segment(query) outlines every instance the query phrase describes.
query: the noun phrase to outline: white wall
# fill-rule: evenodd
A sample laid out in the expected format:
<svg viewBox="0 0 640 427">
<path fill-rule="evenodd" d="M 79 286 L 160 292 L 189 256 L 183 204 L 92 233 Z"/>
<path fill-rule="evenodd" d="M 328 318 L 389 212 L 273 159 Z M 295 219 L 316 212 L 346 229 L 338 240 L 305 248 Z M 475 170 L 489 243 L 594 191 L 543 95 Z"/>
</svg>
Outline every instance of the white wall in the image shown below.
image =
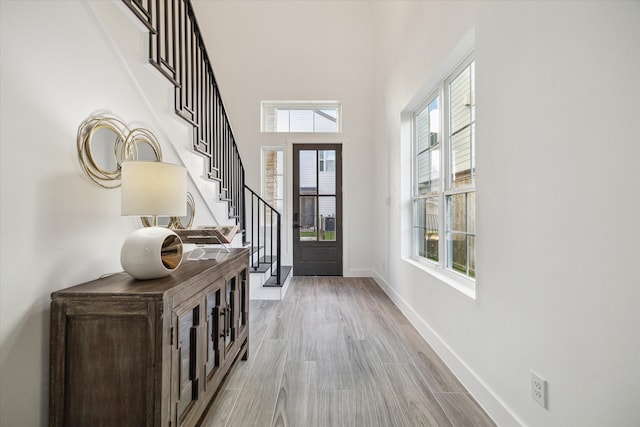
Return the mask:
<svg viewBox="0 0 640 427">
<path fill-rule="evenodd" d="M 371 5 L 367 2 L 269 1 L 217 1 L 195 0 L 193 4 L 233 128 L 240 147 L 248 185 L 260 193 L 260 146 L 285 146 L 285 190 L 288 200 L 283 224 L 284 262 L 291 262 L 291 203 L 292 179 L 291 144 L 310 142 L 343 143 L 344 173 L 343 177 L 344 225 L 344 275 L 370 274 L 373 226 L 372 215 L 369 209 L 373 195 L 378 191 L 369 184 L 374 171 L 372 164 L 372 135 L 371 125 L 373 93 Z M 291 134 L 260 134 L 260 104 L 261 100 L 340 100 L 343 105 L 343 133 L 315 137 Z"/>
<path fill-rule="evenodd" d="M 640 114 L 640 2 L 374 2 L 376 36 L 375 131 L 375 166 L 386 173 L 378 178 L 378 187 L 391 180 L 387 194 L 377 194 L 373 208 L 380 222 L 391 224 L 386 235 L 377 234 L 373 265 L 389 292 L 500 425 L 557 426 L 640 426 L 640 311 L 637 306 L 640 295 L 638 274 L 640 199 L 638 172 L 640 153 L 636 123 Z M 401 184 L 411 179 L 401 150 L 400 113 L 418 92 L 429 89 L 440 77 L 449 54 L 470 30 L 475 37 L 477 106 L 477 299 L 473 300 L 413 266 L 398 256 L 409 240 L 409 202 Z M 529 396 L 529 370 L 534 370 L 548 380 L 549 410 L 541 408 Z"/>
<path fill-rule="evenodd" d="M 139 220 L 120 216 L 120 190 L 106 190 L 93 183 L 82 173 L 76 150 L 76 132 L 83 120 L 95 112 L 108 111 L 132 125 L 151 129 L 160 141 L 166 162 L 198 164 L 198 159 L 189 160 L 190 134 L 187 127 L 174 118 L 170 87 L 147 66 L 146 34 L 119 2 L 51 1 L 0 1 L 0 184 L 1 188 L 0 309 L 0 426 L 34 426 L 47 424 L 48 405 L 49 337 L 49 313 L 50 293 L 122 269 L 119 260 L 120 248 L 127 234 L 140 226 Z M 192 181 L 188 186 L 196 200 L 196 224 L 212 224 L 213 218 Z M 114 50 L 114 42 L 102 28 L 103 22 L 129 41 L 130 53 Z M 143 86 L 155 88 L 154 99 L 146 98 Z M 120 58 L 128 55 L 138 58 L 125 67 Z M 136 80 L 146 68 L 149 72 L 142 86 Z"/>
<path fill-rule="evenodd" d="M 557 426 L 638 426 L 640 401 L 639 285 L 634 267 L 638 254 L 639 183 L 636 172 L 640 152 L 634 125 L 639 115 L 640 8 L 638 2 L 254 2 L 197 2 L 195 6 L 247 168 L 249 184 L 259 190 L 259 145 L 287 145 L 298 138 L 259 134 L 259 100 L 264 99 L 341 99 L 345 107 L 345 217 L 347 274 L 374 274 L 500 425 Z M 112 13 L 100 8 L 103 2 L 33 1 L 0 1 L 0 239 L 0 426 L 47 424 L 49 293 L 119 269 L 119 250 L 125 235 L 138 226 L 136 220 L 119 217 L 119 190 L 101 190 L 82 175 L 75 150 L 76 127 L 92 112 L 107 109 L 125 119 L 157 130 L 167 155 L 186 162 L 183 150 L 167 147 L 167 140 L 180 133 L 172 124 L 160 132 L 161 111 L 151 111 L 99 25 Z M 407 200 L 401 197 L 401 179 L 406 179 L 407 164 L 401 163 L 400 113 L 433 78 L 448 54 L 473 27 L 477 54 L 478 174 L 478 288 L 476 301 L 440 283 L 399 258 Z M 529 399 L 528 370 L 534 369 L 549 381 L 549 411 Z M 320 57 L 286 53 L 311 44 Z M 285 51 L 273 50 L 274 42 L 285 37 L 291 46 Z M 134 36 L 144 61 L 146 36 Z M 125 24 L 116 34 L 130 32 Z"/>
</svg>

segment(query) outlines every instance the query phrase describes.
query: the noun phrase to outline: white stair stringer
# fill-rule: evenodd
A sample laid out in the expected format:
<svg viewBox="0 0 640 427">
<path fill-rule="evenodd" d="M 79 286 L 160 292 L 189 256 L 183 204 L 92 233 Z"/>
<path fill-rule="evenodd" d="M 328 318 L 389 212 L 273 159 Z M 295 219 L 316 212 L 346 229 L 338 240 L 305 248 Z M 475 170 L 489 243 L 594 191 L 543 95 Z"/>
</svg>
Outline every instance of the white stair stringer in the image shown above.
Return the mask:
<svg viewBox="0 0 640 427">
<path fill-rule="evenodd" d="M 272 277 L 271 275 L 277 265 L 275 260 L 265 262 L 265 253 L 264 246 L 251 250 L 249 271 L 250 273 L 250 299 L 261 300 L 259 299 L 272 300 L 282 300 L 286 293 L 291 280 L 292 272 L 290 267 L 281 268 L 281 286 L 264 286 Z M 264 267 L 260 269 L 266 271 L 257 271 L 252 267 L 259 264 L 262 266 L 269 264 L 267 268 Z M 264 262 L 259 263 L 260 259 Z"/>
<path fill-rule="evenodd" d="M 132 13 L 122 1 L 112 2 L 89 0 L 88 3 L 105 35 L 109 40 L 115 55 L 131 79 L 131 86 L 122 90 L 136 91 L 148 109 L 148 117 L 127 117 L 125 112 L 111 112 L 104 109 L 101 113 L 116 115 L 122 114 L 121 120 L 134 127 L 148 128 L 159 140 L 163 155 L 163 161 L 181 164 L 187 169 L 189 178 L 188 190 L 193 194 L 196 205 L 194 225 L 213 225 L 228 224 L 232 222 L 229 218 L 229 202 L 220 201 L 220 182 L 207 179 L 205 169 L 205 158 L 193 150 L 194 128 L 175 113 L 175 88 L 171 82 L 149 63 L 149 31 Z"/>
<path fill-rule="evenodd" d="M 208 160 L 193 150 L 194 130 L 193 126 L 178 116 L 175 111 L 175 87 L 148 61 L 149 31 L 131 12 L 122 1 L 109 2 L 98 0 L 87 0 L 99 25 L 113 48 L 113 53 L 131 79 L 131 86 L 122 90 L 136 91 L 148 110 L 148 117 L 126 117 L 127 112 L 111 112 L 105 109 L 99 112 L 116 116 L 122 114 L 121 120 L 131 126 L 147 128 L 157 137 L 162 149 L 164 161 L 183 165 L 187 169 L 189 180 L 188 190 L 192 193 L 196 205 L 194 222 L 194 226 L 225 225 L 235 223 L 235 219 L 229 218 L 230 203 L 222 200 L 220 182 L 206 178 L 205 162 Z M 263 285 L 270 277 L 270 271 L 263 273 L 250 273 L 250 299 L 283 299 L 292 276 L 282 277 L 283 285 L 278 287 L 264 287 Z M 240 230 L 229 247 L 242 247 L 242 233 Z M 196 245 L 187 244 L 184 249 L 187 251 L 195 249 Z"/>
<path fill-rule="evenodd" d="M 263 273 L 256 273 L 252 272 L 250 267 L 250 291 L 249 296 L 251 300 L 282 300 L 287 292 L 292 276 L 290 273 L 286 278 L 282 276 L 283 285 L 279 287 L 267 287 L 262 285 L 270 278 L 271 273 L 271 269 Z"/>
</svg>

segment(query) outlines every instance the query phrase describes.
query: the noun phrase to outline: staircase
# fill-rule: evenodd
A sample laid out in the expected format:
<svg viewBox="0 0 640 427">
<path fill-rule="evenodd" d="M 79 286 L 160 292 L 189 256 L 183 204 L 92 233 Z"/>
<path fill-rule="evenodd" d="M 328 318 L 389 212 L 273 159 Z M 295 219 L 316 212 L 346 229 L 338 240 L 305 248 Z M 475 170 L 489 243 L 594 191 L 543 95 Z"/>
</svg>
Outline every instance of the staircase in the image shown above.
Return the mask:
<svg viewBox="0 0 640 427">
<path fill-rule="evenodd" d="M 250 294 L 252 299 L 282 299 L 287 289 L 292 266 L 283 266 L 281 262 L 282 257 L 281 250 L 281 214 L 261 197 L 248 187 L 245 187 L 247 196 L 247 207 L 250 213 L 247 224 L 246 236 L 252 243 L 250 266 Z"/>
<path fill-rule="evenodd" d="M 236 141 L 191 4 L 189 0 L 121 0 L 149 31 L 149 62 L 173 85 L 175 92 L 175 113 L 193 127 L 193 151 L 204 158 L 205 178 L 219 184 L 213 201 L 227 203 L 227 218 L 239 225 L 242 246 L 252 246 L 250 293 L 251 299 L 281 299 L 286 291 L 292 267 L 281 266 L 281 214 L 245 184 L 245 172 Z"/>
</svg>

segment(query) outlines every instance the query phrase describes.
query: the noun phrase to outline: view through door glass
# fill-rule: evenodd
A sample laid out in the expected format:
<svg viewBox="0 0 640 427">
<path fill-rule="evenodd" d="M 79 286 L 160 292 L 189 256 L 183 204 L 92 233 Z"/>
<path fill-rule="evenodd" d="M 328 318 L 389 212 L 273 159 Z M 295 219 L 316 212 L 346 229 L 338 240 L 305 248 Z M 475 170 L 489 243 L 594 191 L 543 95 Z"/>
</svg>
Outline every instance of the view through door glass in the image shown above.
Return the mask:
<svg viewBox="0 0 640 427">
<path fill-rule="evenodd" d="M 342 275 L 342 197 L 341 193 L 342 165 L 341 145 L 335 144 L 300 145 L 294 144 L 294 206 L 293 213 L 294 235 L 294 275 Z"/>
</svg>

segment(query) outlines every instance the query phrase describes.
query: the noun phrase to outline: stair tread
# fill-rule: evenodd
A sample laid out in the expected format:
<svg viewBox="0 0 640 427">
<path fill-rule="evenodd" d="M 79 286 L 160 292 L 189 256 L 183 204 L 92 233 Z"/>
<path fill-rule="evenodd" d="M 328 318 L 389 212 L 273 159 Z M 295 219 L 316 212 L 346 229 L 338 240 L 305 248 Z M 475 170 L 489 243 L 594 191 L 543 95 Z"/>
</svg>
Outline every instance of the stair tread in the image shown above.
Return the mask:
<svg viewBox="0 0 640 427">
<path fill-rule="evenodd" d="M 260 258 L 259 262 L 262 263 L 268 263 L 272 264 L 276 262 L 277 258 L 276 256 L 264 256 Z"/>
<path fill-rule="evenodd" d="M 281 283 L 277 285 L 276 280 L 277 280 L 276 276 L 271 276 L 263 285 L 263 287 L 282 287 L 286 280 L 292 270 L 292 266 L 281 266 Z"/>
<path fill-rule="evenodd" d="M 260 263 L 256 266 L 251 266 L 250 268 L 250 272 L 253 273 L 264 273 L 270 269 L 272 264 L 270 263 Z"/>
</svg>

